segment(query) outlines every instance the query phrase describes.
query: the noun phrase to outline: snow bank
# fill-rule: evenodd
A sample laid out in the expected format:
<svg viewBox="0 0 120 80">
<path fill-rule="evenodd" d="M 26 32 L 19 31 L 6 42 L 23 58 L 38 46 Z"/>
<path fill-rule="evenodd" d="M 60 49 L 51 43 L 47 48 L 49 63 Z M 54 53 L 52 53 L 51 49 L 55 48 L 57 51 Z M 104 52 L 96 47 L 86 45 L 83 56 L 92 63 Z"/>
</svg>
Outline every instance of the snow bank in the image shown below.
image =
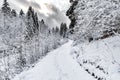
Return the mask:
<svg viewBox="0 0 120 80">
<path fill-rule="evenodd" d="M 71 55 L 73 56 L 73 58 L 77 60 L 77 61 L 84 70 L 86 71 L 92 76 L 97 79 L 104 80 L 120 80 L 120 36 L 113 36 L 115 37 L 111 37 L 103 40 L 96 41 L 89 43 L 83 43 L 73 47 Z"/>
</svg>

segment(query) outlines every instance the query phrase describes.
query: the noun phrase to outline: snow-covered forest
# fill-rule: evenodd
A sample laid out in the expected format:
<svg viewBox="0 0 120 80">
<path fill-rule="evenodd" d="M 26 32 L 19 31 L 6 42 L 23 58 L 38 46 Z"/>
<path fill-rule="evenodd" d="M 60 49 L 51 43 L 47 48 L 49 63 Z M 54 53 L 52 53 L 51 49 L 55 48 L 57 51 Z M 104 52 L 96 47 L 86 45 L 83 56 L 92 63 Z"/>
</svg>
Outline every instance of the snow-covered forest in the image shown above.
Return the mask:
<svg viewBox="0 0 120 80">
<path fill-rule="evenodd" d="M 120 0 L 69 0 L 70 5 L 68 10 L 65 13 L 70 20 L 71 21 L 69 25 L 63 21 L 60 26 L 54 25 L 57 27 L 50 26 L 46 24 L 48 24 L 44 19 L 40 17 L 40 15 L 35 6 L 41 7 L 36 2 L 29 0 L 28 2 L 32 1 L 29 7 L 26 12 L 22 8 L 19 12 L 11 7 L 12 4 L 9 3 L 8 0 L 3 0 L 0 10 L 0 80 L 120 80 Z M 52 15 L 53 19 L 56 16 L 62 20 L 64 20 L 59 17 L 61 17 L 59 8 L 55 7 L 55 3 L 53 3 L 54 7 L 46 3 L 44 5 L 45 10 L 46 10 L 45 6 L 49 7 L 48 10 L 52 11 L 52 8 L 59 15 Z M 48 23 L 53 25 L 51 22 L 56 22 L 57 25 L 57 21 L 54 19 Z M 55 12 L 51 13 L 48 13 L 47 17 L 52 14 L 55 14 Z M 24 1 L 27 3 L 27 0 Z M 54 0 L 50 0 L 54 2 Z M 64 6 L 65 4 L 63 0 Z M 65 11 L 60 11 L 63 12 Z"/>
<path fill-rule="evenodd" d="M 9 79 L 14 77 L 17 74 L 21 73 L 22 71 L 27 69 L 31 67 L 40 59 L 47 55 L 48 52 L 58 47 L 65 42 L 61 41 L 64 35 L 65 38 L 65 31 L 62 30 L 62 27 L 68 27 L 62 23 L 60 30 L 57 26 L 56 28 L 51 28 L 46 25 L 43 19 L 39 19 L 37 14 L 31 6 L 29 8 L 27 12 L 25 14 L 21 8 L 20 12 L 16 12 L 16 10 L 12 9 L 11 10 L 10 4 L 6 1 L 8 0 L 4 0 L 4 2 L 0 10 L 0 80 L 9 80 Z M 66 30 L 65 28 L 64 30 Z M 62 25 L 63 24 L 63 26 Z"/>
<path fill-rule="evenodd" d="M 97 40 L 101 38 L 106 38 L 112 35 L 114 35 L 114 33 L 120 33 L 120 12 L 119 14 L 120 10 L 120 1 L 118 0 L 71 0 L 71 4 L 72 4 L 70 8 L 67 12 L 67 14 L 71 20 L 72 21 L 70 25 L 71 33 L 73 32 L 75 34 L 74 38 L 80 40 L 81 37 L 84 40 L 82 41 L 87 40 L 91 40 L 89 39 L 94 40 L 92 39 Z"/>
</svg>

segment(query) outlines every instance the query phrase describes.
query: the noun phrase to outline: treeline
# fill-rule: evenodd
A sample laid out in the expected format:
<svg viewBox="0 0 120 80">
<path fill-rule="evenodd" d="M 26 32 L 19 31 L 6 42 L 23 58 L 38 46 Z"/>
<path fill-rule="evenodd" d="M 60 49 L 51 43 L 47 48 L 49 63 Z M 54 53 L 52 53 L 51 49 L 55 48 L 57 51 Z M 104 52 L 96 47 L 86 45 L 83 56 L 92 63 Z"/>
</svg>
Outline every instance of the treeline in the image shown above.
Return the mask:
<svg viewBox="0 0 120 80">
<path fill-rule="evenodd" d="M 39 22 L 37 11 L 36 13 L 33 8 L 32 7 L 32 6 L 29 7 L 27 13 L 25 14 L 22 9 L 20 11 L 18 15 L 15 9 L 11 9 L 8 2 L 6 1 L 8 0 L 4 0 L 4 3 L 1 9 L 4 14 L 4 16 L 16 17 L 23 18 L 25 19 L 26 17 L 26 21 L 27 27 L 26 26 L 27 30 L 27 33 L 26 38 L 29 39 L 32 37 L 34 36 L 32 35 L 38 34 L 39 30 L 40 32 L 40 26 L 39 28 L 40 24 L 40 20 Z M 57 31 L 58 32 L 59 32 L 60 35 L 64 37 L 65 37 L 65 36 L 67 32 L 68 28 L 66 24 L 67 23 L 61 23 L 60 27 L 61 28 L 57 27 L 56 28 L 58 30 L 54 31 L 56 29 L 54 28 L 52 29 L 54 33 L 55 32 Z M 42 18 L 41 23 L 45 24 L 44 20 Z"/>
</svg>

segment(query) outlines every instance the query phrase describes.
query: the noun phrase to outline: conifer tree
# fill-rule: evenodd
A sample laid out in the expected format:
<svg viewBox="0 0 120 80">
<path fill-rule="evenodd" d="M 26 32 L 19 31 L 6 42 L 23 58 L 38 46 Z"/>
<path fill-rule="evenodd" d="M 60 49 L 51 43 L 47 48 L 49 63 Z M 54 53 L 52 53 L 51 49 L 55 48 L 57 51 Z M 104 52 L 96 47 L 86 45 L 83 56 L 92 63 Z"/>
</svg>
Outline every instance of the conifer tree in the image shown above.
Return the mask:
<svg viewBox="0 0 120 80">
<path fill-rule="evenodd" d="M 67 27 L 66 23 L 61 23 L 60 30 L 60 35 L 64 37 L 65 37 L 67 31 Z"/>
<path fill-rule="evenodd" d="M 34 15 L 34 11 L 31 6 L 30 6 L 27 13 L 27 36 L 26 34 L 27 39 L 29 39 L 33 36 L 34 32 L 34 20 L 33 19 Z"/>
<path fill-rule="evenodd" d="M 44 23 L 44 20 L 42 18 L 41 23 L 45 24 Z"/>
<path fill-rule="evenodd" d="M 45 23 L 43 19 L 39 22 L 39 27 L 40 25 L 39 29 L 40 27 L 40 32 L 42 33 L 49 32 L 48 29 L 48 27 Z"/>
<path fill-rule="evenodd" d="M 2 8 L 2 12 L 6 14 L 10 14 L 11 10 L 10 6 L 9 8 L 9 2 L 8 4 L 7 0 L 4 0 L 4 2 Z"/>
<path fill-rule="evenodd" d="M 57 26 L 55 29 L 56 34 L 57 33 L 59 32 L 59 28 Z"/>
<path fill-rule="evenodd" d="M 36 12 L 33 18 L 34 19 L 34 23 L 35 31 L 36 32 L 36 34 L 39 29 L 39 25 L 38 16 Z"/>
<path fill-rule="evenodd" d="M 12 8 L 11 15 L 15 17 L 17 16 L 17 15 L 16 11 L 13 9 Z"/>
<path fill-rule="evenodd" d="M 19 15 L 20 16 L 24 16 L 25 15 L 22 9 L 21 8 Z"/>
<path fill-rule="evenodd" d="M 55 28 L 52 28 L 52 33 L 55 33 Z"/>
<path fill-rule="evenodd" d="M 70 29 L 70 33 L 73 33 L 74 31 L 74 29 L 73 29 L 76 23 L 76 17 L 74 12 L 75 8 L 78 3 L 78 0 L 70 0 L 71 5 L 72 4 L 66 14 L 69 18 L 71 21 L 69 28 Z"/>
<path fill-rule="evenodd" d="M 28 32 L 27 36 L 30 38 L 34 36 L 33 35 L 37 34 L 39 30 L 39 23 L 37 13 L 35 13 L 33 8 L 30 6 L 27 13 L 27 34 Z"/>
</svg>

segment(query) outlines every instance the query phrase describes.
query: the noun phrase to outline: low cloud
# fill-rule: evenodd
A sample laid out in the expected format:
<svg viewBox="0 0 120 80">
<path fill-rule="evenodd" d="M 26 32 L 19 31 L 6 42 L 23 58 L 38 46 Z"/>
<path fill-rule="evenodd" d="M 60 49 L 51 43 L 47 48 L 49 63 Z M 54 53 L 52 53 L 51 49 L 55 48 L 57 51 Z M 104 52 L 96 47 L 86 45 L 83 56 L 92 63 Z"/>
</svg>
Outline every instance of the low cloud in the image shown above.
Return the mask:
<svg viewBox="0 0 120 80">
<path fill-rule="evenodd" d="M 50 8 L 50 10 L 54 13 L 52 14 L 47 14 L 50 15 L 46 18 L 46 22 L 49 26 L 53 27 L 58 26 L 61 26 L 59 25 L 63 22 L 69 24 L 70 22 L 68 18 L 65 14 L 66 13 L 64 13 L 61 11 L 55 6 L 51 4 L 47 4 L 48 10 Z M 49 7 L 50 5 L 51 7 Z M 49 6 L 48 7 L 48 5 L 49 5 Z"/>
<path fill-rule="evenodd" d="M 43 3 L 45 4 L 41 5 L 40 4 L 35 2 L 31 0 L 32 1 L 22 0 L 16 0 L 17 2 L 17 4 L 18 2 L 20 6 L 23 6 L 27 11 L 26 7 L 27 9 L 29 5 L 30 7 L 30 5 L 34 8 L 36 12 L 38 12 L 39 17 L 40 19 L 44 19 L 47 25 L 51 27 L 55 27 L 58 26 L 59 27 L 62 22 L 67 23 L 69 25 L 70 22 L 68 18 L 65 14 L 65 12 L 61 11 L 57 6 L 56 8 L 55 4 L 47 3 Z M 44 7 L 45 5 L 48 11 L 47 15 L 49 16 L 47 16 L 39 11 L 42 10 L 42 6 L 44 5 Z"/>
<path fill-rule="evenodd" d="M 36 9 L 41 9 L 40 5 L 37 3 L 33 1 L 21 0 L 17 0 L 19 3 L 26 7 L 31 6 Z"/>
</svg>

